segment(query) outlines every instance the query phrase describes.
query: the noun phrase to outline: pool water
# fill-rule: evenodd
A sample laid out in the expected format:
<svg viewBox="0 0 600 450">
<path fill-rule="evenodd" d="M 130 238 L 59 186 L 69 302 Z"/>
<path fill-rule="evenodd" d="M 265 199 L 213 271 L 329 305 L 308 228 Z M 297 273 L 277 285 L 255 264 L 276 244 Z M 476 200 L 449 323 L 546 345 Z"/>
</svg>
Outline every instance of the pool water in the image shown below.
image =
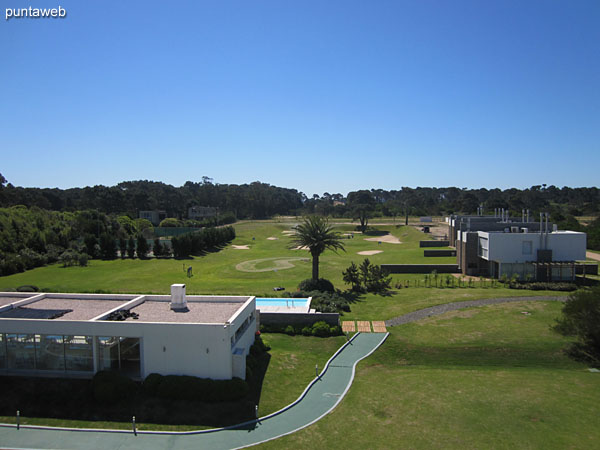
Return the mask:
<svg viewBox="0 0 600 450">
<path fill-rule="evenodd" d="M 305 298 L 256 298 L 256 307 L 259 308 L 262 306 L 286 307 L 293 307 L 304 308 L 308 307 L 309 299 Z"/>
</svg>

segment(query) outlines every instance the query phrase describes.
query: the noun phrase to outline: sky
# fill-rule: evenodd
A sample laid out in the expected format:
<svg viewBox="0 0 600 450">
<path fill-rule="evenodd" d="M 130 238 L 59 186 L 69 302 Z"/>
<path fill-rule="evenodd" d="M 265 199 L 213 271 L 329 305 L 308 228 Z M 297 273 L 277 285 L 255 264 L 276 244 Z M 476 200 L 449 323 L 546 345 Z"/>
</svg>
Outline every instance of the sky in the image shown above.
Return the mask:
<svg viewBox="0 0 600 450">
<path fill-rule="evenodd" d="M 216 182 L 240 184 L 259 181 L 312 194 L 345 193 L 356 189 L 416 187 L 521 188 L 542 184 L 574 187 L 600 185 L 600 2 L 596 0 L 376 1 L 332 0 L 213 1 L 63 0 L 0 0 L 0 172 L 13 185 L 31 187 L 81 187 L 143 179 L 162 181 L 176 186 L 208 176 Z M 9 8 L 56 8 L 60 5 L 68 14 L 62 19 L 5 18 Z"/>
</svg>

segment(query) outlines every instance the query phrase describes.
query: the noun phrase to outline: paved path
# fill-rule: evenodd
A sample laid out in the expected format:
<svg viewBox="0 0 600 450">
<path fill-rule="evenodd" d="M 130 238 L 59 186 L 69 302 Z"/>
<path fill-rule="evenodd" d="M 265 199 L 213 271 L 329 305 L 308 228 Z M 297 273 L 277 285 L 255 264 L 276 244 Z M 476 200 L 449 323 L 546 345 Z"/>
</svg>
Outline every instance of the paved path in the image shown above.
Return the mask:
<svg viewBox="0 0 600 450">
<path fill-rule="evenodd" d="M 566 301 L 567 296 L 537 296 L 533 297 L 520 297 L 496 298 L 459 302 L 443 304 L 419 310 L 400 316 L 385 321 L 386 326 L 391 326 L 400 325 L 421 320 L 428 317 L 443 314 L 447 312 L 473 307 L 502 303 L 525 301 Z"/>
<path fill-rule="evenodd" d="M 22 427 L 20 431 L 12 427 L 0 427 L 0 448 L 69 449 L 139 449 L 147 450 L 162 449 L 209 449 L 213 450 L 239 448 L 253 445 L 291 433 L 312 424 L 334 409 L 349 389 L 353 379 L 356 364 L 377 349 L 387 337 L 388 333 L 359 333 L 332 357 L 318 379 L 313 380 L 299 399 L 286 410 L 260 419 L 259 423 L 251 423 L 236 429 L 222 429 L 218 431 L 206 432 L 164 434 L 140 433 L 135 437 L 131 432 L 116 433 L 95 431 L 48 430 Z"/>
<path fill-rule="evenodd" d="M 600 261 L 600 254 L 588 251 L 586 253 L 586 257 L 590 259 L 597 260 L 595 261 Z"/>
</svg>

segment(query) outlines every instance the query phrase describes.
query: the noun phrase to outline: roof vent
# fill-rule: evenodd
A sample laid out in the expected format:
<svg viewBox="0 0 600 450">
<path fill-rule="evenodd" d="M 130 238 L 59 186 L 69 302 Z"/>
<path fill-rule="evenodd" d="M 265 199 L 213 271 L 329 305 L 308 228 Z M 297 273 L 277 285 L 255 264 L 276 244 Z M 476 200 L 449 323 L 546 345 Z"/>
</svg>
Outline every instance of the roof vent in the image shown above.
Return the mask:
<svg viewBox="0 0 600 450">
<path fill-rule="evenodd" d="M 179 311 L 187 309 L 186 292 L 185 294 L 186 288 L 186 284 L 172 284 L 171 287 L 171 301 L 170 306 L 172 310 L 177 310 Z"/>
<path fill-rule="evenodd" d="M 511 232 L 514 233 L 518 233 L 519 231 L 519 227 L 513 227 L 515 226 L 511 227 Z"/>
</svg>

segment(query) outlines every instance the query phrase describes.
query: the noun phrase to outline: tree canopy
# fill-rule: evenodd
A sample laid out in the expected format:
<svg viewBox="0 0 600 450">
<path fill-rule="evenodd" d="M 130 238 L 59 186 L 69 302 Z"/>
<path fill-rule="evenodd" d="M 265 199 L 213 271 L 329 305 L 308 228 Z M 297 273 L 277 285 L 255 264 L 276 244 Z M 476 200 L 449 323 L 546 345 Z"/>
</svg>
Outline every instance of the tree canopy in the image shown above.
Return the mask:
<svg viewBox="0 0 600 450">
<path fill-rule="evenodd" d="M 294 232 L 290 246 L 291 248 L 302 247 L 307 247 L 311 253 L 312 259 L 312 280 L 318 280 L 319 276 L 319 257 L 327 248 L 334 251 L 341 250 L 345 251 L 340 233 L 333 231 L 333 227 L 329 224 L 328 219 L 322 216 L 308 216 L 303 219 L 301 223 L 294 228 Z"/>
</svg>

